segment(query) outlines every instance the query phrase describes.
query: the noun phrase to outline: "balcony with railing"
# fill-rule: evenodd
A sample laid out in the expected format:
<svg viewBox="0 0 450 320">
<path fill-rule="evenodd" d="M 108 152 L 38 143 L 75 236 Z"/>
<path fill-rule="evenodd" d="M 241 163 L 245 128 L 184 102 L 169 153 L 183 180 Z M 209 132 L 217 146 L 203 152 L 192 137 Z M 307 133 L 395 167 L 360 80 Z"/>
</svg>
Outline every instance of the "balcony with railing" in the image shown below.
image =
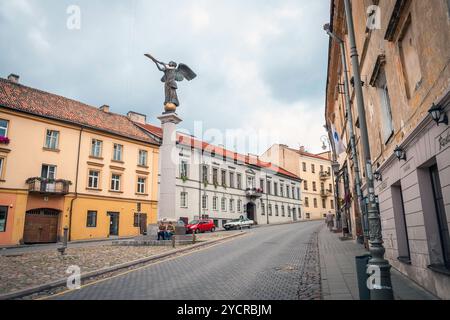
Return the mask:
<svg viewBox="0 0 450 320">
<path fill-rule="evenodd" d="M 321 196 L 324 197 L 328 197 L 332 196 L 332 191 L 328 189 L 322 189 L 320 192 Z"/>
<path fill-rule="evenodd" d="M 323 171 L 321 172 L 320 173 L 320 179 L 322 180 L 326 180 L 330 178 L 331 177 L 331 173 L 328 171 Z"/>
<path fill-rule="evenodd" d="M 60 179 L 56 180 L 39 178 L 40 177 L 31 178 L 27 179 L 26 183 L 28 184 L 28 189 L 29 193 L 41 194 L 42 195 L 65 195 L 69 193 L 69 188 L 71 184 L 71 181 Z"/>
<path fill-rule="evenodd" d="M 263 193 L 263 190 L 258 188 L 247 188 L 246 191 L 246 196 L 249 198 L 261 198 Z"/>
</svg>

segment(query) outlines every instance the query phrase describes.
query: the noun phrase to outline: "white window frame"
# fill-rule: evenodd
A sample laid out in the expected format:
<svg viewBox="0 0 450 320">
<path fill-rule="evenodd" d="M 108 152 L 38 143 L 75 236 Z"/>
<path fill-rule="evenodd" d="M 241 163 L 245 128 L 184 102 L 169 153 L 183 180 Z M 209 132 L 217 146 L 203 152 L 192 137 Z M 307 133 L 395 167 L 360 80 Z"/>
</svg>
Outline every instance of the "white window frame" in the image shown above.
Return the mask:
<svg viewBox="0 0 450 320">
<path fill-rule="evenodd" d="M 188 192 L 181 192 L 180 195 L 180 207 L 183 208 L 188 208 Z"/>
<path fill-rule="evenodd" d="M 227 210 L 227 199 L 224 197 L 222 197 L 221 200 L 221 210 L 222 212 L 226 212 Z"/>
<path fill-rule="evenodd" d="M 144 177 L 138 177 L 137 180 L 137 193 L 141 194 L 145 194 L 146 188 L 146 178 Z"/>
<path fill-rule="evenodd" d="M 230 212 L 235 212 L 235 210 L 234 206 L 235 200 L 233 199 L 229 199 L 229 208 Z"/>
<path fill-rule="evenodd" d="M 123 161 L 123 145 L 116 143 L 114 143 L 113 150 L 113 160 L 116 161 Z"/>
<path fill-rule="evenodd" d="M 56 178 L 57 166 L 53 165 L 43 164 L 41 167 L 41 174 L 42 176 L 43 167 L 46 166 L 48 168 L 47 173 L 47 177 L 41 177 L 47 179 L 51 179 L 55 180 Z M 50 174 L 52 170 L 49 170 L 52 168 L 53 170 L 53 177 L 50 177 L 51 174 Z"/>
<path fill-rule="evenodd" d="M 205 194 L 203 194 L 202 197 L 202 208 L 203 210 L 207 210 L 208 208 L 208 196 Z"/>
<path fill-rule="evenodd" d="M 219 197 L 215 196 L 213 198 L 213 211 L 218 211 L 218 198 Z"/>
<path fill-rule="evenodd" d="M 0 119 L 0 121 L 5 121 L 6 123 L 6 127 L 0 126 L 0 130 L 4 130 L 5 132 L 4 136 L 2 137 L 7 137 L 8 135 L 9 124 L 9 120 L 4 119 Z"/>
<path fill-rule="evenodd" d="M 99 189 L 100 172 L 99 170 L 89 169 L 88 178 L 88 188 L 95 189 Z M 96 173 L 98 175 L 92 175 L 92 173 Z M 92 181 L 92 185 L 91 183 Z"/>
<path fill-rule="evenodd" d="M 46 131 L 45 148 L 53 150 L 57 150 L 59 145 L 59 138 L 60 132 L 56 130 L 47 129 Z"/>
<path fill-rule="evenodd" d="M 186 160 L 181 160 L 180 163 L 180 178 L 184 178 L 183 177 L 187 179 L 189 178 L 189 168 L 188 161 Z"/>
<path fill-rule="evenodd" d="M 138 164 L 141 166 L 147 166 L 148 160 L 148 152 L 145 150 L 140 149 L 139 151 L 138 160 Z"/>
<path fill-rule="evenodd" d="M 100 158 L 102 154 L 102 148 L 103 142 L 100 140 L 96 139 L 92 139 L 91 142 L 91 156 L 93 157 Z"/>
<path fill-rule="evenodd" d="M 121 191 L 121 176 L 120 174 L 112 173 L 111 176 L 111 184 L 110 186 L 112 191 Z M 117 179 L 114 177 L 118 177 Z"/>
</svg>

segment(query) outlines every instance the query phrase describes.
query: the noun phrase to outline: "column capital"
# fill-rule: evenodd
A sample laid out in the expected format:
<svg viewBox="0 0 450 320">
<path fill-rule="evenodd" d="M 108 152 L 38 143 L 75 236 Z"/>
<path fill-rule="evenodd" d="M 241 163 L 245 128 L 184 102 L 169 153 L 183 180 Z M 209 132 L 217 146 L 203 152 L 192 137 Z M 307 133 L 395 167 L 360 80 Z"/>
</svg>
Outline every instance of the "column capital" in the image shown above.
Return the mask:
<svg viewBox="0 0 450 320">
<path fill-rule="evenodd" d="M 160 116 L 157 118 L 160 120 L 162 124 L 169 123 L 179 124 L 182 120 L 176 113 L 172 112 L 170 113 L 164 113 Z"/>
</svg>

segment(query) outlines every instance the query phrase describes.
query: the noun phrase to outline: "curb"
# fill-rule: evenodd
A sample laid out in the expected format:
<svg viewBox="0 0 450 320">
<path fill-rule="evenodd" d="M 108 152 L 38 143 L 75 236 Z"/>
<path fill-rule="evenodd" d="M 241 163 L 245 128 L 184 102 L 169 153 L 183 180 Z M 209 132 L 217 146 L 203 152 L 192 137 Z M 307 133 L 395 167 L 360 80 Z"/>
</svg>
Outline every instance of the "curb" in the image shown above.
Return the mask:
<svg viewBox="0 0 450 320">
<path fill-rule="evenodd" d="M 172 251 L 152 256 L 136 260 L 105 268 L 97 270 L 92 271 L 81 275 L 81 280 L 87 279 L 93 277 L 107 273 L 130 267 L 136 265 L 157 260 L 181 253 L 187 251 L 217 243 L 226 240 L 238 237 L 248 233 L 241 232 L 230 236 L 208 242 L 208 241 L 200 243 L 184 248 L 172 250 Z M 35 293 L 66 285 L 67 279 L 60 279 L 44 284 L 13 292 L 6 294 L 0 295 L 0 300 L 10 300 L 26 296 Z"/>
</svg>

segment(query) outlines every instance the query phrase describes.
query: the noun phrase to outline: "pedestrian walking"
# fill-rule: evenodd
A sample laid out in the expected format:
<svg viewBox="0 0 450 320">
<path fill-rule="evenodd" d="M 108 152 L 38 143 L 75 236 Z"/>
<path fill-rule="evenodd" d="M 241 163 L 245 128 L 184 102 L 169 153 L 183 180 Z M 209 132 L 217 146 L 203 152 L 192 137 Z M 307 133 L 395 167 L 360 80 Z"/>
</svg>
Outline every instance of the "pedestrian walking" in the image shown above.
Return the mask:
<svg viewBox="0 0 450 320">
<path fill-rule="evenodd" d="M 334 227 L 334 215 L 330 212 L 332 211 L 329 211 L 326 216 L 326 223 L 329 230 L 331 232 Z"/>
</svg>

